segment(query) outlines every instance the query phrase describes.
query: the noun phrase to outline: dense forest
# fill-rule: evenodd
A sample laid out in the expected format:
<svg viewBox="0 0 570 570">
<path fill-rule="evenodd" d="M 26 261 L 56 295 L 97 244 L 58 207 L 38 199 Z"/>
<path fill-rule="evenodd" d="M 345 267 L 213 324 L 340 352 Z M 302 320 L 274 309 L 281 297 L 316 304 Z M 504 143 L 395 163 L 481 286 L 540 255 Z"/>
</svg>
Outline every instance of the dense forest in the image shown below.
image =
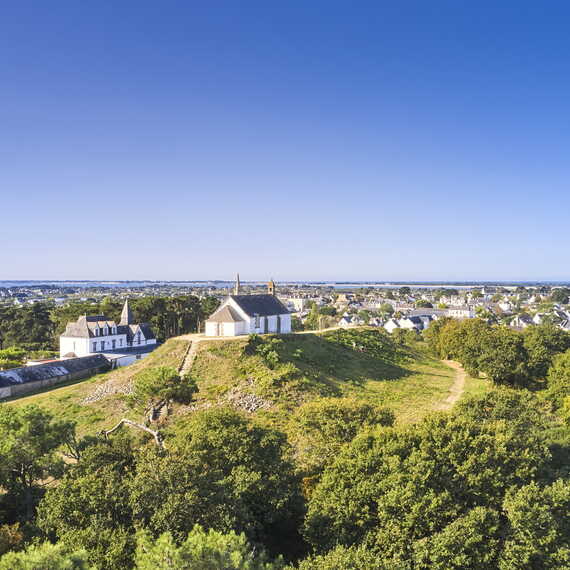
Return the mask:
<svg viewBox="0 0 570 570">
<path fill-rule="evenodd" d="M 122 299 L 106 298 L 99 302 L 73 302 L 60 306 L 47 303 L 36 303 L 20 307 L 8 306 L 0 306 L 0 349 L 18 348 L 28 353 L 59 350 L 59 336 L 65 329 L 67 323 L 75 320 L 82 315 L 103 315 L 119 323 L 123 303 Z M 219 303 L 215 297 L 207 297 L 201 300 L 194 295 L 171 297 L 143 297 L 129 300 L 136 322 L 150 323 L 159 341 L 185 333 L 196 332 L 205 319 L 216 309 Z M 10 360 L 10 353 L 0 354 L 0 359 Z"/>
<path fill-rule="evenodd" d="M 174 421 L 154 420 L 153 410 L 174 404 L 191 408 L 200 386 L 200 377 L 180 377 L 175 369 L 157 366 L 135 375 L 132 394 L 125 396 L 139 427 L 79 438 L 72 422 L 34 406 L 0 406 L 0 484 L 4 491 L 0 505 L 0 568 L 49 568 L 339 569 L 549 569 L 570 567 L 570 342 L 568 334 L 546 325 L 518 333 L 476 320 L 460 322 L 440 320 L 412 350 L 430 350 L 439 357 L 458 359 L 472 375 L 485 375 L 490 385 L 484 394 L 464 399 L 449 412 L 437 412 L 414 424 L 399 424 L 388 407 L 355 397 L 329 395 L 315 399 L 276 423 L 267 414 L 248 414 L 224 405 L 197 409 Z M 382 331 L 350 331 L 329 337 L 339 355 L 365 351 L 374 359 L 379 351 L 402 352 L 401 344 Z M 243 347 L 244 362 L 254 354 L 278 371 L 284 350 L 271 338 L 252 337 Z M 279 389 L 286 392 L 288 377 L 282 375 Z"/>
</svg>

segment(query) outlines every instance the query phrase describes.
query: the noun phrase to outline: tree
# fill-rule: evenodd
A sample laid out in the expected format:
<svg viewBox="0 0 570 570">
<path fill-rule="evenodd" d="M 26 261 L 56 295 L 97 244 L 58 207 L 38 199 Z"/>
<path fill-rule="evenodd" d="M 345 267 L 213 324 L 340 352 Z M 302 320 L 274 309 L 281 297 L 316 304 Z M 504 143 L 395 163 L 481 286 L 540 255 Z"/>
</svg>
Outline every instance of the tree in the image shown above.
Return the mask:
<svg viewBox="0 0 570 570">
<path fill-rule="evenodd" d="M 280 570 L 285 566 L 282 560 L 271 562 L 265 552 L 250 546 L 244 533 L 238 535 L 231 530 L 227 535 L 211 529 L 207 531 L 197 524 L 181 544 L 177 544 L 170 533 L 164 533 L 158 539 L 154 540 L 149 532 L 140 531 L 137 536 L 136 566 L 137 570 L 192 570 L 196 569 L 205 570 Z"/>
<path fill-rule="evenodd" d="M 44 543 L 37 545 L 33 545 L 27 548 L 25 551 L 8 553 L 0 558 L 0 570 L 88 570 L 92 567 L 88 564 L 86 552 L 81 550 L 70 550 L 65 545 L 61 544 L 54 545 L 49 543 Z"/>
<path fill-rule="evenodd" d="M 570 567 L 570 521 L 568 515 L 570 511 L 570 482 L 560 480 L 549 486 L 541 488 L 535 481 L 518 489 L 511 489 L 506 496 L 503 508 L 507 515 L 509 523 L 505 544 L 500 559 L 499 566 L 500 570 L 521 570 L 530 568 L 555 569 Z"/>
<path fill-rule="evenodd" d="M 409 567 L 411 561 L 424 558 L 435 560 L 443 569 L 465 537 L 462 554 L 464 565 L 450 567 L 475 567 L 480 556 L 487 560 L 493 557 L 493 512 L 500 512 L 506 492 L 513 487 L 520 487 L 536 480 L 548 464 L 550 455 L 543 438 L 544 424 L 542 420 L 535 424 L 512 422 L 506 420 L 512 412 L 512 405 L 505 406 L 504 397 L 486 398 L 483 419 L 475 419 L 458 414 L 442 414 L 429 417 L 416 426 L 384 429 L 361 433 L 342 449 L 335 462 L 326 469 L 310 497 L 305 525 L 305 536 L 320 552 L 339 545 L 350 547 L 364 544 L 385 558 L 387 567 Z M 490 542 L 484 545 L 481 535 L 486 525 L 489 520 Z M 527 417 L 539 412 L 521 409 L 519 413 Z M 448 545 L 446 554 L 436 545 Z M 473 513 L 476 506 L 487 510 Z M 429 564 L 417 568 L 430 568 Z"/>
<path fill-rule="evenodd" d="M 3 405 L 0 409 L 0 471 L 0 484 L 7 491 L 9 500 L 19 503 L 19 519 L 27 521 L 32 519 L 37 502 L 42 495 L 45 484 L 52 478 L 61 476 L 64 468 L 63 460 L 56 452 L 57 448 L 67 441 L 74 432 L 74 423 L 55 419 L 51 414 L 36 406 L 27 406 L 20 408 Z"/>
<path fill-rule="evenodd" d="M 562 353 L 570 348 L 570 335 L 566 332 L 551 324 L 541 324 L 543 325 L 529 327 L 523 331 L 524 346 L 526 350 L 528 358 L 527 366 L 530 375 L 533 379 L 540 380 L 544 379 L 555 355 Z"/>
<path fill-rule="evenodd" d="M 373 551 L 364 546 L 350 547 L 339 546 L 322 555 L 313 556 L 301 562 L 299 566 L 299 570 L 361 570 L 389 570 L 390 567 L 384 564 L 383 558 Z"/>
<path fill-rule="evenodd" d="M 394 309 L 392 305 L 389 303 L 382 303 L 378 309 L 380 314 L 385 317 L 388 316 L 392 315 L 394 313 Z"/>
<path fill-rule="evenodd" d="M 219 307 L 220 303 L 219 299 L 213 296 L 209 296 L 201 299 L 201 309 L 202 319 L 206 319 Z"/>
<path fill-rule="evenodd" d="M 432 303 L 424 299 L 420 299 L 416 301 L 415 305 L 419 308 L 433 308 L 433 307 Z"/>
<path fill-rule="evenodd" d="M 401 297 L 406 297 L 410 295 L 411 294 L 411 290 L 410 287 L 406 286 L 403 286 L 398 289 L 398 295 Z"/>
<path fill-rule="evenodd" d="M 135 545 L 130 490 L 136 459 L 130 440 L 119 437 L 109 441 L 103 441 L 87 448 L 83 453 L 79 462 L 69 469 L 56 487 L 49 489 L 39 506 L 37 524 L 48 536 L 58 539 L 71 548 L 81 548 L 87 552 L 90 564 L 105 570 L 131 567 Z"/>
<path fill-rule="evenodd" d="M 321 398 L 305 404 L 300 408 L 292 418 L 292 422 L 297 450 L 298 463 L 309 472 L 316 472 L 321 470 L 335 458 L 344 444 L 350 442 L 355 437 L 359 430 L 370 428 L 374 426 L 391 426 L 394 421 L 394 414 L 388 409 L 363 401 L 351 398 Z"/>
<path fill-rule="evenodd" d="M 570 289 L 565 287 L 555 288 L 557 289 L 552 290 L 550 297 L 551 302 L 559 304 L 567 304 L 569 301 Z"/>
<path fill-rule="evenodd" d="M 0 526 L 0 556 L 12 550 L 18 549 L 24 541 L 24 536 L 19 523 L 16 523 L 11 525 L 5 524 Z"/>
<path fill-rule="evenodd" d="M 552 404 L 555 410 L 557 410 L 562 407 L 565 398 L 570 397 L 570 349 L 563 353 L 554 357 L 553 362 L 547 373 L 547 388 L 543 394 Z"/>
<path fill-rule="evenodd" d="M 169 444 L 168 453 L 161 453 L 155 449 L 145 451 L 142 460 L 138 461 L 136 475 L 131 484 L 131 503 L 135 517 L 156 535 L 170 531 L 177 540 L 183 540 L 196 524 L 223 532 L 245 532 L 249 540 L 275 547 L 274 540 L 283 542 L 296 533 L 300 507 L 298 485 L 292 466 L 285 458 L 287 446 L 284 436 L 275 430 L 250 425 L 242 415 L 229 409 L 217 408 L 197 413 L 188 420 Z"/>
<path fill-rule="evenodd" d="M 476 507 L 449 524 L 443 530 L 415 543 L 413 555 L 416 567 L 434 570 L 461 570 L 465 568 L 476 570 L 484 570 L 495 567 L 498 554 L 500 550 L 499 532 L 501 528 L 501 519 L 498 511 L 483 507 Z"/>
<path fill-rule="evenodd" d="M 304 327 L 302 321 L 298 316 L 292 314 L 291 318 L 291 322 L 292 332 L 296 332 L 304 330 Z"/>
<path fill-rule="evenodd" d="M 329 306 L 324 306 L 320 308 L 319 312 L 321 315 L 328 316 L 336 316 L 337 314 L 337 310 L 335 307 Z"/>
<path fill-rule="evenodd" d="M 367 325 L 370 321 L 371 315 L 370 311 L 366 310 L 361 310 L 358 313 L 358 317 Z"/>
<path fill-rule="evenodd" d="M 151 422 L 156 420 L 160 411 L 164 407 L 168 408 L 173 401 L 188 404 L 192 399 L 193 395 L 197 390 L 196 382 L 190 378 L 182 378 L 175 368 L 163 366 L 146 369 L 135 376 L 133 384 L 133 390 L 130 400 L 133 406 L 143 410 L 146 417 Z"/>
<path fill-rule="evenodd" d="M 477 360 L 476 369 L 498 384 L 525 385 L 528 379 L 527 361 L 528 357 L 521 334 L 503 326 L 491 329 L 482 339 L 481 346 L 481 352 Z"/>
<path fill-rule="evenodd" d="M 317 330 L 320 326 L 320 315 L 318 307 L 314 302 L 311 307 L 310 311 L 304 322 L 304 326 L 306 330 Z"/>
</svg>

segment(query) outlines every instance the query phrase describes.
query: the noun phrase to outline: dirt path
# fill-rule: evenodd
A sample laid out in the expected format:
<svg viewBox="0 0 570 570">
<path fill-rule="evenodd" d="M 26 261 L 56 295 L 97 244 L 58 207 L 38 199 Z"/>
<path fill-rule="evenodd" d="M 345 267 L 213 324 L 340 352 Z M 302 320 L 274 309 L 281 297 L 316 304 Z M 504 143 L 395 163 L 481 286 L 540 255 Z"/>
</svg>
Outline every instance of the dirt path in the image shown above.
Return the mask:
<svg viewBox="0 0 570 570">
<path fill-rule="evenodd" d="M 449 389 L 449 394 L 446 399 L 437 406 L 436 407 L 437 410 L 448 410 L 459 400 L 463 393 L 465 385 L 466 373 L 460 363 L 450 360 L 444 360 L 443 362 L 448 366 L 455 370 L 455 378 L 453 383 Z"/>
</svg>

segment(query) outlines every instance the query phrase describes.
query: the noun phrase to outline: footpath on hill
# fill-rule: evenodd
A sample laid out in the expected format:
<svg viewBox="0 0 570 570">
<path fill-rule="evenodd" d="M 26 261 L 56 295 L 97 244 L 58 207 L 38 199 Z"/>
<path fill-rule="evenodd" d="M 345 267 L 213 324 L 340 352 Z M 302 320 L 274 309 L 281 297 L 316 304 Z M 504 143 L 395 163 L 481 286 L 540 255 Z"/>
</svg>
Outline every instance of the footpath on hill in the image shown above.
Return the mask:
<svg viewBox="0 0 570 570">
<path fill-rule="evenodd" d="M 451 409 L 456 402 L 460 399 L 464 391 L 466 378 L 467 375 L 460 363 L 450 360 L 442 360 L 445 364 L 455 370 L 455 379 L 449 390 L 449 396 L 435 408 L 438 410 L 442 410 L 442 411 Z"/>
</svg>

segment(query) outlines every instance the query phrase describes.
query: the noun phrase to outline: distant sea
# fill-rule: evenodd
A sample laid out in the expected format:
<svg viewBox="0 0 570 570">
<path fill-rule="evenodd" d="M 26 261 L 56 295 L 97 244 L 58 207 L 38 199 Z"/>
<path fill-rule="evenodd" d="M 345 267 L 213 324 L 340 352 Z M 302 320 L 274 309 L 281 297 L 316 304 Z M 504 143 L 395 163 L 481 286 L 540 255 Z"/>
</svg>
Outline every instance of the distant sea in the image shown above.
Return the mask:
<svg viewBox="0 0 570 570">
<path fill-rule="evenodd" d="M 298 285 L 328 287 L 343 289 L 354 289 L 367 287 L 378 288 L 393 288 L 403 286 L 409 286 L 417 288 L 435 288 L 439 287 L 458 288 L 469 288 L 487 285 L 494 286 L 538 286 L 542 285 L 569 286 L 570 282 L 566 281 L 458 281 L 451 282 L 403 281 L 380 282 L 359 281 L 283 281 L 279 284 L 293 286 Z M 135 288 L 168 286 L 191 287 L 206 287 L 227 288 L 233 286 L 233 281 L 206 280 L 202 281 L 48 281 L 34 280 L 28 281 L 22 280 L 4 281 L 0 280 L 0 287 L 53 287 L 62 288 L 66 287 L 79 288 Z M 242 284 L 257 285 L 262 285 L 266 282 L 258 281 L 242 281 Z"/>
</svg>

